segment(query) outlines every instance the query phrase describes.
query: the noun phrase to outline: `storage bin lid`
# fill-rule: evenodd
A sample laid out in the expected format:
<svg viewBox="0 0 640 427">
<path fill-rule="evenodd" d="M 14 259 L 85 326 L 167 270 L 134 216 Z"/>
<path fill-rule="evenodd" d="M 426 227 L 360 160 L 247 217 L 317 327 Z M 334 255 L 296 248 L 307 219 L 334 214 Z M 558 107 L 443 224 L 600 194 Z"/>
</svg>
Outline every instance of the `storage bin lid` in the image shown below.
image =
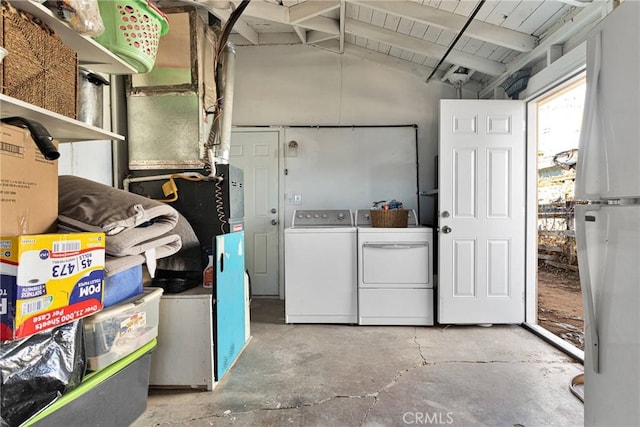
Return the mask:
<svg viewBox="0 0 640 427">
<path fill-rule="evenodd" d="M 134 309 L 139 306 L 146 305 L 162 296 L 163 290 L 162 288 L 157 288 L 145 287 L 142 294 L 116 305 L 109 307 L 94 315 L 85 318 L 85 324 L 91 324 L 101 322 L 117 315 Z"/>
</svg>

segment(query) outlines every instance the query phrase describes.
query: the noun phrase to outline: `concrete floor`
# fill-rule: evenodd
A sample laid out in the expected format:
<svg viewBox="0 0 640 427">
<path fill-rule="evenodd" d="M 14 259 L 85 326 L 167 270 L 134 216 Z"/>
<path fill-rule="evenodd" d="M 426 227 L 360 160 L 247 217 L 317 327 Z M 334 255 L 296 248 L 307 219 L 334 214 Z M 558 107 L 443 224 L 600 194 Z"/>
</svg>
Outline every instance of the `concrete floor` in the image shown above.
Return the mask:
<svg viewBox="0 0 640 427">
<path fill-rule="evenodd" d="M 146 412 L 134 423 L 134 427 L 168 425 L 193 426 L 391 426 L 414 425 L 489 426 L 579 426 L 583 424 L 583 405 L 569 390 L 570 379 L 582 371 L 582 366 L 519 326 L 467 327 L 372 327 L 332 325 L 284 325 L 284 304 L 280 300 L 254 299 L 252 303 L 252 339 L 234 366 L 212 392 L 192 391 L 151 391 Z"/>
</svg>

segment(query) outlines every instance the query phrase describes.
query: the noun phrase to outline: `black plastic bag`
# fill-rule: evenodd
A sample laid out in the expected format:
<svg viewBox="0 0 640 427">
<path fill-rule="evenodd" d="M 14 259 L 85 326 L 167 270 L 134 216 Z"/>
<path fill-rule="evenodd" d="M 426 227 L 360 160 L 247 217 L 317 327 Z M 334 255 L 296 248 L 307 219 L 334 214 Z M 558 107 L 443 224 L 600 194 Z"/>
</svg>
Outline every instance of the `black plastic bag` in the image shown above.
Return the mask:
<svg viewBox="0 0 640 427">
<path fill-rule="evenodd" d="M 86 368 L 86 355 L 84 347 L 83 321 L 79 320 L 20 340 L 3 342 L 0 346 L 0 426 L 17 426 L 50 404 L 63 394 L 79 385 L 84 376 Z"/>
</svg>

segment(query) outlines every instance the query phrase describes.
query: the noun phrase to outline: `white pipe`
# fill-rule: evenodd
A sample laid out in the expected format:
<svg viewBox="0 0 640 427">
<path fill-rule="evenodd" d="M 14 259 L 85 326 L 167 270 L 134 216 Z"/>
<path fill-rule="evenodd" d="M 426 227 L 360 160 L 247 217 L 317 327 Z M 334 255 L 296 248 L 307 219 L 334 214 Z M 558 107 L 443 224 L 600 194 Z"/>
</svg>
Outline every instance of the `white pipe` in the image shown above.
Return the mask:
<svg viewBox="0 0 640 427">
<path fill-rule="evenodd" d="M 223 73 L 222 78 L 223 79 L 222 92 L 223 102 L 221 115 L 220 138 L 220 145 L 217 146 L 216 155 L 217 163 L 224 164 L 229 164 L 230 145 L 232 122 L 232 115 L 234 92 L 235 70 L 235 47 L 233 43 L 228 42 L 224 50 L 222 60 Z"/>
<path fill-rule="evenodd" d="M 457 98 L 460 99 L 462 99 L 462 83 L 454 83 L 453 86 L 455 90 Z"/>
</svg>

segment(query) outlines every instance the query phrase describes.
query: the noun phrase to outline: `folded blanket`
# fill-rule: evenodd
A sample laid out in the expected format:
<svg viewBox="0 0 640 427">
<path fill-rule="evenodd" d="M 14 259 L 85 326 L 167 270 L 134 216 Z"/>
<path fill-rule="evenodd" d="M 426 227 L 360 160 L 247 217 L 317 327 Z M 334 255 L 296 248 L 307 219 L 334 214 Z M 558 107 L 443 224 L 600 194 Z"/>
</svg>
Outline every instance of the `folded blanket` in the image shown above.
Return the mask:
<svg viewBox="0 0 640 427">
<path fill-rule="evenodd" d="M 135 266 L 143 264 L 147 262 L 147 257 L 143 254 L 136 254 L 138 255 L 133 255 L 118 257 L 107 255 L 105 259 L 105 275 L 108 277 L 112 276 Z M 181 246 L 181 241 L 180 236 L 173 234 L 175 235 L 168 235 L 160 239 L 164 244 L 153 249 L 152 252 L 156 259 L 162 259 L 171 256 L 180 250 Z M 154 268 L 148 265 L 148 269 L 151 277 L 154 277 Z"/>
<path fill-rule="evenodd" d="M 195 233 L 190 224 L 182 214 L 179 214 L 179 218 L 176 227 L 170 232 L 179 236 L 182 244 L 182 246 L 178 252 L 170 256 L 164 257 L 158 261 L 157 266 L 158 270 L 164 270 L 180 272 L 195 271 L 201 273 L 204 268 L 203 262 L 206 258 L 205 254 Z"/>
<path fill-rule="evenodd" d="M 99 231 L 106 233 L 106 254 L 113 256 L 141 255 L 151 250 L 176 241 L 174 239 L 158 239 L 172 230 L 176 226 L 178 219 L 178 212 L 173 208 L 161 202 L 82 178 L 74 176 L 59 176 L 59 207 L 58 224 L 60 228 L 78 231 L 94 232 Z"/>
</svg>

